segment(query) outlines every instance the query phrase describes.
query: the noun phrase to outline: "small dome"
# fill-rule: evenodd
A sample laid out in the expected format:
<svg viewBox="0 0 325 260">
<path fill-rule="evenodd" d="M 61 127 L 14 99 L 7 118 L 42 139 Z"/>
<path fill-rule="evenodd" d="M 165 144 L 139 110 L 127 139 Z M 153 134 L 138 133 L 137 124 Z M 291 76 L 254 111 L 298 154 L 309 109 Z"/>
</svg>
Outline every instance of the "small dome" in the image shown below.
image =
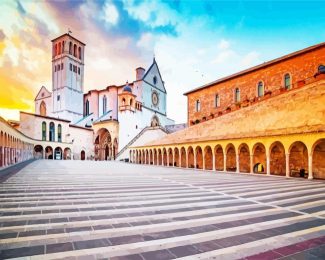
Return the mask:
<svg viewBox="0 0 325 260">
<path fill-rule="evenodd" d="M 131 88 L 128 84 L 128 82 L 127 82 L 123 89 L 123 93 L 124 91 L 132 93 L 132 89 Z"/>
</svg>

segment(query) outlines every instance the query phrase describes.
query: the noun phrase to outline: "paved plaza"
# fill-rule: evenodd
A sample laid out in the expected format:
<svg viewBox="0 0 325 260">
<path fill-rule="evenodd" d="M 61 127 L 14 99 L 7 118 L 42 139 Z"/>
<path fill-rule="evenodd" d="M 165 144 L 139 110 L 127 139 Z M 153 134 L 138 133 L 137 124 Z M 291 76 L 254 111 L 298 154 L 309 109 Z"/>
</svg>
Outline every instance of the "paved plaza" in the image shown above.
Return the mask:
<svg viewBox="0 0 325 260">
<path fill-rule="evenodd" d="M 203 171 L 121 163 L 117 162 L 62 161 L 38 160 L 28 165 L 19 172 L 0 184 L 0 259 L 14 258 L 29 259 L 169 259 L 325 259 L 325 182 L 323 181 L 237 174 Z"/>
</svg>

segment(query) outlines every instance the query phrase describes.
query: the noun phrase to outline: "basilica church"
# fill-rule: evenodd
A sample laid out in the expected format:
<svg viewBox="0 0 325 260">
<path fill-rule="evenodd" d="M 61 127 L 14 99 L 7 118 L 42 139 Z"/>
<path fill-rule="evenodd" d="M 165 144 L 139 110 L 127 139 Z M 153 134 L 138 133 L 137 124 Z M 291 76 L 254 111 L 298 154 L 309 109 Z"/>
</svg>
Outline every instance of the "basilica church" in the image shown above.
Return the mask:
<svg viewBox="0 0 325 260">
<path fill-rule="evenodd" d="M 167 134 L 169 129 L 175 129 L 174 122 L 166 116 L 166 103 L 167 93 L 155 58 L 147 70 L 141 67 L 135 68 L 135 81 L 127 82 L 123 85 L 110 85 L 102 89 L 94 89 L 84 92 L 84 71 L 85 43 L 67 33 L 52 40 L 52 87 L 51 91 L 43 85 L 35 98 L 35 114 L 20 112 L 20 121 L 15 128 L 29 137 L 44 142 L 34 149 L 39 158 L 54 159 L 92 159 L 99 160 L 124 159 L 123 153 L 130 145 L 145 135 L 147 140 L 153 139 Z"/>
</svg>

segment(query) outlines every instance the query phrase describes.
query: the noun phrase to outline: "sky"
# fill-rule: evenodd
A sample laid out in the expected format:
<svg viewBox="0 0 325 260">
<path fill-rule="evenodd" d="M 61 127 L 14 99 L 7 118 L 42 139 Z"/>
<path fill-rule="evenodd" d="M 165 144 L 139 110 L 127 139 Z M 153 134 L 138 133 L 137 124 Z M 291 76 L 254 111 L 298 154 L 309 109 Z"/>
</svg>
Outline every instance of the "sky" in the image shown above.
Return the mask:
<svg viewBox="0 0 325 260">
<path fill-rule="evenodd" d="M 51 90 L 51 40 L 71 30 L 73 36 L 86 43 L 85 56 L 85 91 L 104 88 L 109 85 L 121 84 L 135 80 L 135 68 L 140 67 L 149 68 L 155 55 L 167 92 L 167 115 L 178 123 L 186 122 L 187 112 L 187 100 L 183 93 L 224 76 L 228 75 L 289 53 L 325 41 L 325 0 L 311 1 L 206 1 L 192 0 L 158 1 L 122 0 L 81 1 L 1 0 L 0 8 L 0 116 L 9 119 L 19 119 L 19 110 L 34 112 L 34 98 L 42 85 Z"/>
</svg>

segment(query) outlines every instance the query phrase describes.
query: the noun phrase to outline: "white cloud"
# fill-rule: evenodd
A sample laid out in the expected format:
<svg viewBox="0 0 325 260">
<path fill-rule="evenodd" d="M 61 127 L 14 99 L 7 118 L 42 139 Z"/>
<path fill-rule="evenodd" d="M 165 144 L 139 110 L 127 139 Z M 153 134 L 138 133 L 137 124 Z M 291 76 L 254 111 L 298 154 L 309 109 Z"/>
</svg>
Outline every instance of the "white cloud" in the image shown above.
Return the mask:
<svg viewBox="0 0 325 260">
<path fill-rule="evenodd" d="M 116 25 L 118 21 L 119 17 L 119 14 L 117 9 L 114 4 L 107 2 L 106 1 L 104 8 L 104 14 L 103 18 L 105 22 L 112 25 Z"/>
<path fill-rule="evenodd" d="M 143 33 L 140 38 L 136 44 L 138 48 L 149 50 L 147 51 L 152 51 L 154 46 L 155 38 L 153 34 L 151 33 Z"/>
<path fill-rule="evenodd" d="M 223 39 L 218 43 L 217 48 L 220 50 L 224 50 L 229 49 L 230 45 L 230 42 L 224 39 Z"/>
<path fill-rule="evenodd" d="M 235 57 L 236 57 L 236 55 L 235 51 L 228 49 L 223 51 L 222 51 L 218 53 L 216 58 L 212 61 L 212 64 L 221 64 L 226 62 Z"/>
<path fill-rule="evenodd" d="M 259 59 L 260 55 L 259 53 L 255 51 L 252 51 L 250 52 L 243 57 L 240 63 L 243 67 L 249 67 L 255 65 L 261 61 Z"/>
</svg>

